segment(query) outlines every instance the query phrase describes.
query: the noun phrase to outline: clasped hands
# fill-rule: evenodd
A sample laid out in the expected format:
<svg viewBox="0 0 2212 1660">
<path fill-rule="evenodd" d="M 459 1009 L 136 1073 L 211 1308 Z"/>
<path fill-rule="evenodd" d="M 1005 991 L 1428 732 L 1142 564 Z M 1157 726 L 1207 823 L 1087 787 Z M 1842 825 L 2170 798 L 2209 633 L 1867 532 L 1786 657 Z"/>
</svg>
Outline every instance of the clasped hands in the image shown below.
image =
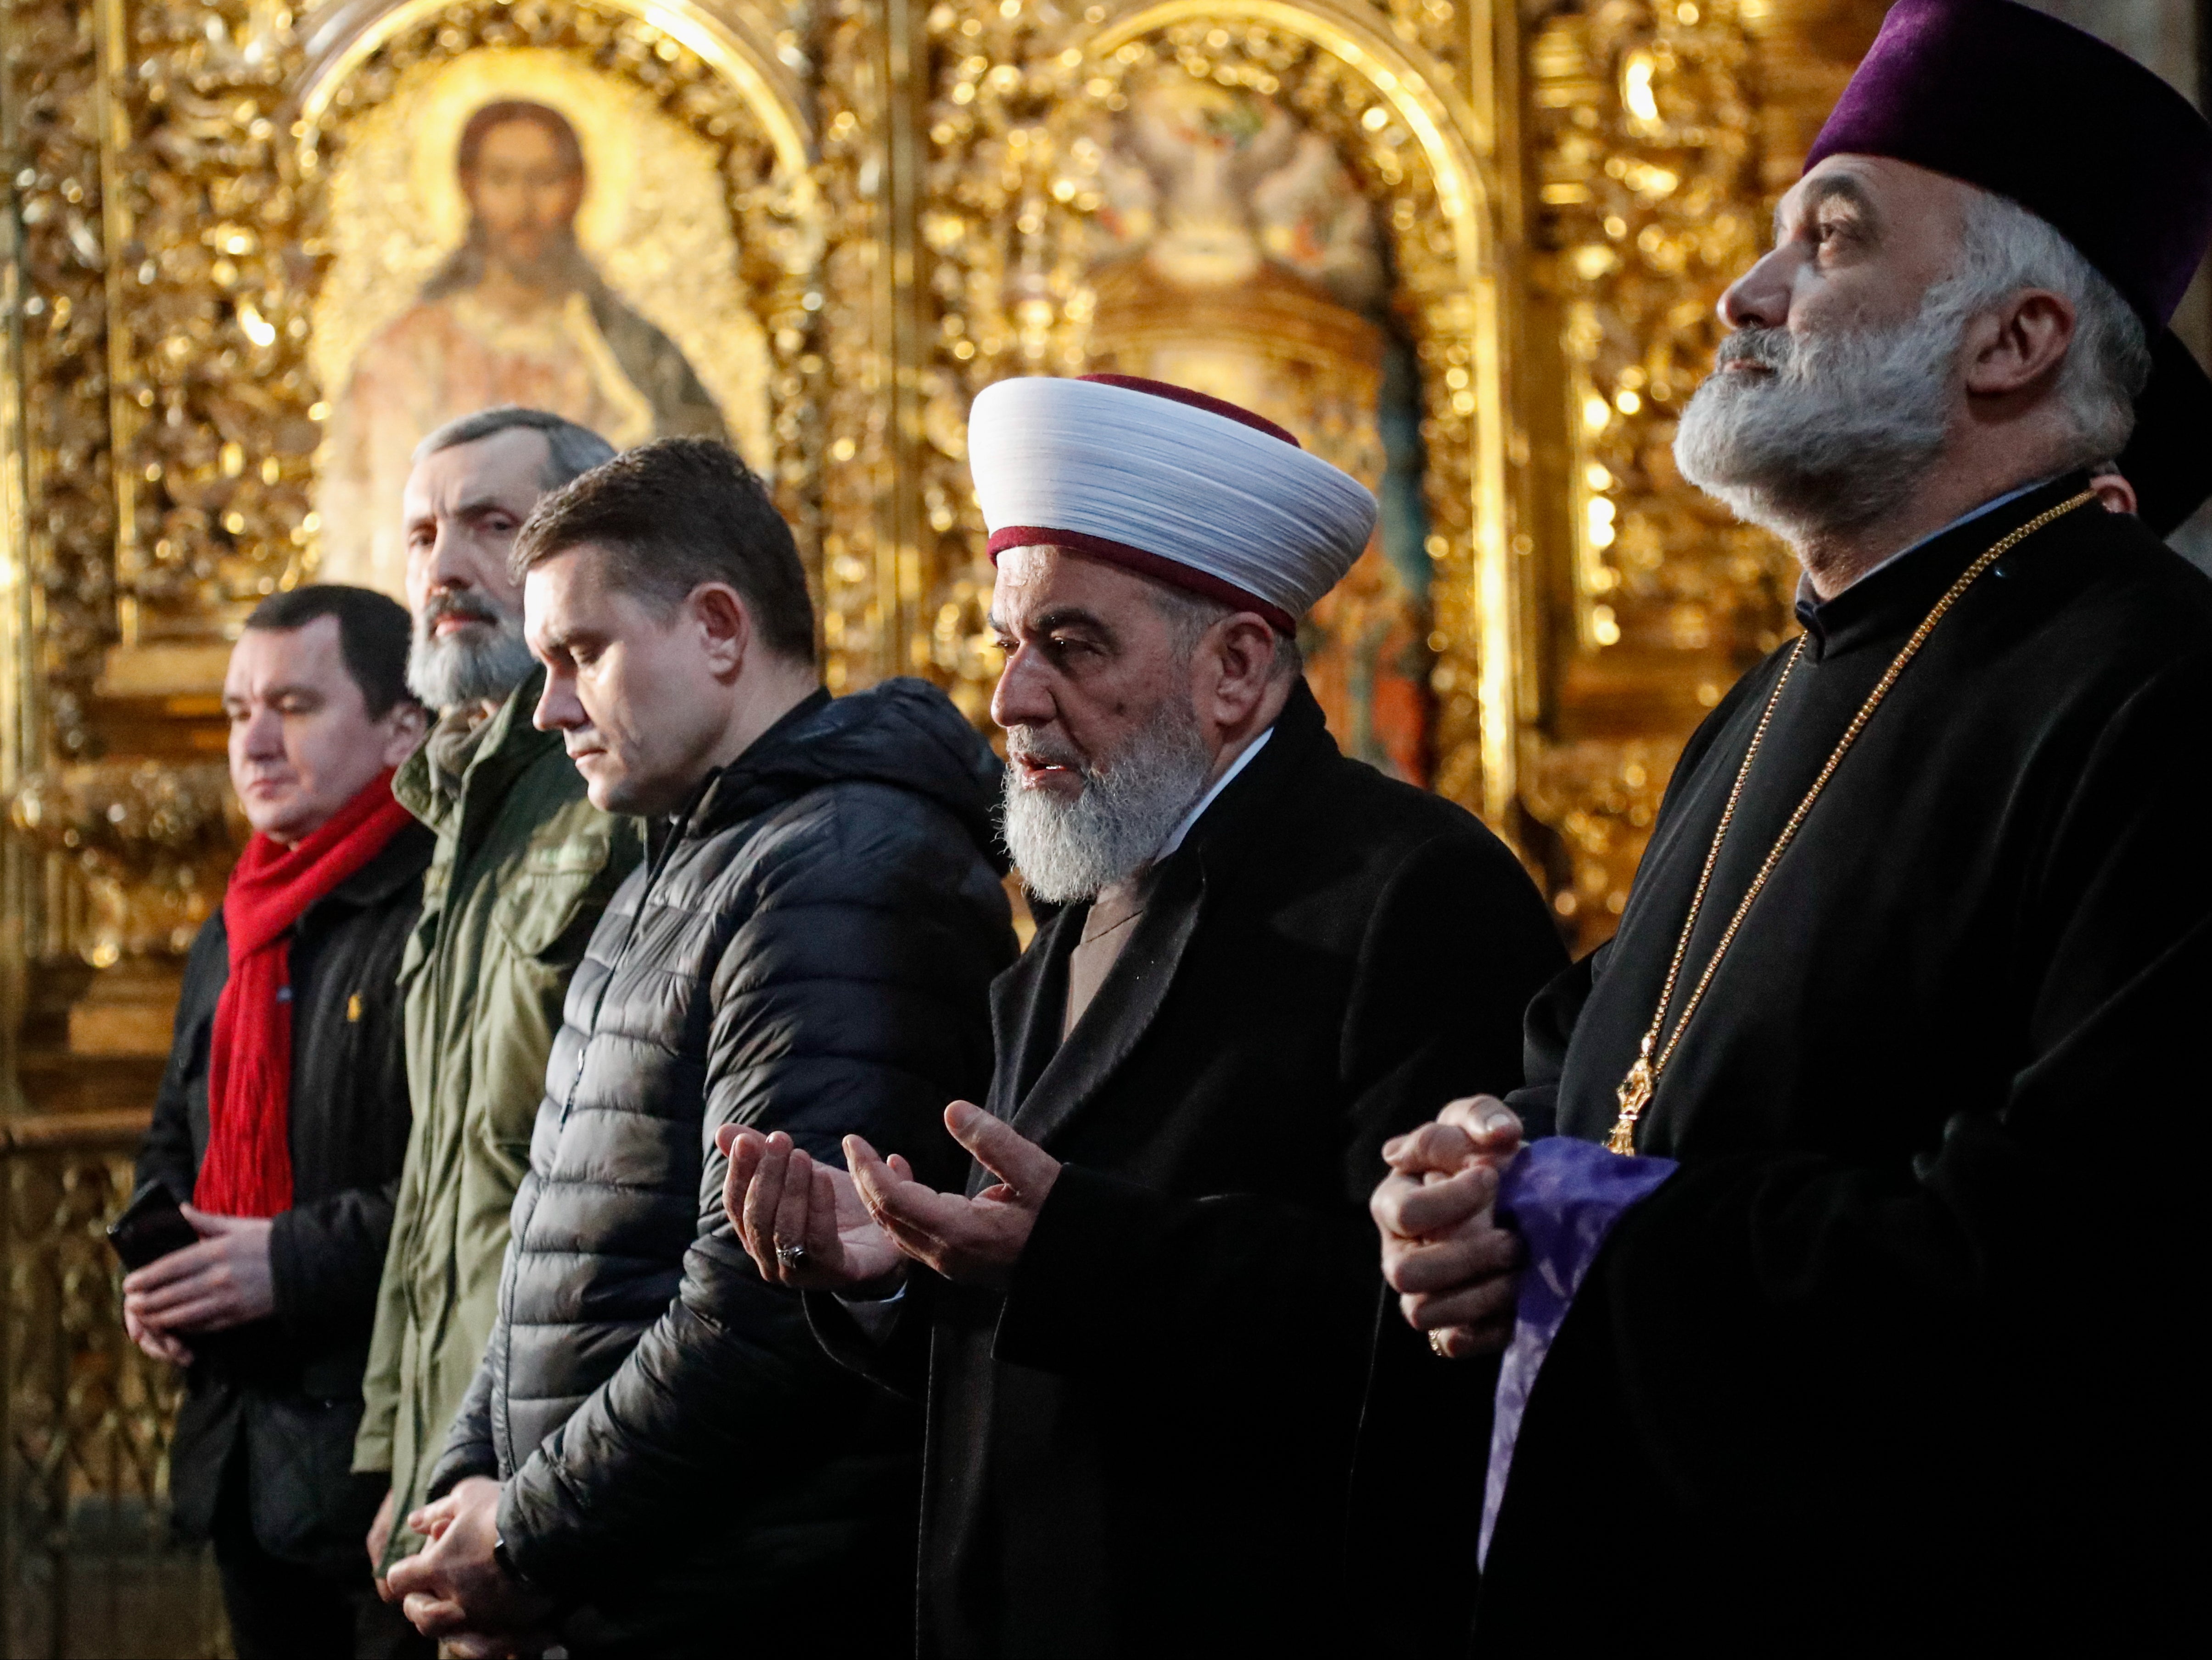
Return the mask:
<svg viewBox="0 0 2212 1660">
<path fill-rule="evenodd" d="M 948 1131 L 997 1181 L 973 1197 L 939 1192 L 915 1180 L 908 1162 L 896 1153 L 885 1160 L 860 1135 L 845 1137 L 846 1171 L 814 1159 L 785 1134 L 726 1125 L 717 1131 L 716 1144 L 729 1160 L 724 1207 L 750 1255 L 769 1282 L 799 1290 L 825 1290 L 861 1297 L 888 1298 L 903 1286 L 909 1262 L 921 1262 L 949 1280 L 1004 1289 L 1060 1169 L 1059 1162 L 1000 1120 L 966 1101 L 949 1104 L 944 1116 Z"/>
<path fill-rule="evenodd" d="M 465 1660 L 537 1655 L 559 1640 L 550 1624 L 556 1604 L 506 1573 L 495 1555 L 501 1484 L 489 1476 L 473 1476 L 459 1481 L 445 1496 L 410 1513 L 406 1525 L 431 1541 L 422 1550 L 394 1564 L 379 1590 L 387 1601 L 398 1601 L 406 1617 L 425 1635 L 440 1640 L 441 1652 Z"/>
<path fill-rule="evenodd" d="M 818 1163 L 785 1136 L 722 1126 L 716 1143 L 730 1160 L 724 1206 L 766 1279 L 788 1286 L 891 1294 L 902 1282 L 908 1260 L 921 1261 L 951 1280 L 1004 1286 L 1060 1166 L 1034 1144 L 967 1102 L 955 1102 L 945 1115 L 951 1134 L 1000 1181 L 974 1198 L 938 1193 L 916 1181 L 903 1158 L 883 1158 L 860 1137 L 845 1139 L 852 1175 Z M 465 1660 L 537 1654 L 556 1639 L 548 1627 L 555 1605 L 503 1572 L 495 1554 L 501 1486 L 489 1478 L 474 1476 L 408 1517 L 408 1526 L 431 1541 L 423 1550 L 394 1565 L 383 1587 L 417 1628 Z"/>
<path fill-rule="evenodd" d="M 1496 1223 L 1493 1208 L 1503 1170 L 1522 1149 L 1519 1118 L 1495 1098 L 1480 1096 L 1453 1101 L 1432 1121 L 1386 1143 L 1382 1152 L 1391 1172 L 1371 1195 L 1370 1210 L 1381 1234 L 1382 1271 L 1409 1325 L 1426 1334 L 1437 1353 L 1452 1359 L 1501 1351 L 1510 1340 L 1522 1250 L 1518 1237 Z"/>
</svg>

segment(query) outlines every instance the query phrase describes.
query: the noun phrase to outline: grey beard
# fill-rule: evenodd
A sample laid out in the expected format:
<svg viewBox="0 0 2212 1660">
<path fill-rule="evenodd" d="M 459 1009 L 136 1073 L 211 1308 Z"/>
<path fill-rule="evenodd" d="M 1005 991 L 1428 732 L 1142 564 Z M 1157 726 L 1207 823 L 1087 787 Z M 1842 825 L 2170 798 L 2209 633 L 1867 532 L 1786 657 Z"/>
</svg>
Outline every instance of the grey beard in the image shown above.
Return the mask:
<svg viewBox="0 0 2212 1660">
<path fill-rule="evenodd" d="M 1041 899 L 1060 904 L 1094 897 L 1101 890 L 1134 874 L 1151 860 L 1180 820 L 1206 792 L 1212 763 L 1192 708 L 1186 703 L 1171 703 L 1130 739 L 1101 769 L 1083 767 L 1084 789 L 1072 802 L 1019 785 L 1011 768 L 1006 775 L 1003 835 L 1026 887 Z"/>
<path fill-rule="evenodd" d="M 1729 506 L 1741 519 L 1794 540 L 1864 526 L 1900 506 L 1943 453 L 1959 397 L 1954 365 L 1966 316 L 1964 294 L 1946 283 L 1930 290 L 1917 316 L 1902 325 L 1841 331 L 1796 342 L 1781 328 L 1740 329 L 1722 344 L 1717 362 L 1756 362 L 1772 372 L 1761 377 L 1716 373 L 1699 386 L 1678 426 L 1673 453 L 1683 477 Z"/>
<path fill-rule="evenodd" d="M 438 637 L 428 632 L 437 617 L 432 610 L 416 620 L 405 676 L 411 691 L 428 706 L 441 712 L 472 702 L 503 700 L 529 675 L 534 663 L 516 620 L 499 617 L 488 634 Z"/>
</svg>

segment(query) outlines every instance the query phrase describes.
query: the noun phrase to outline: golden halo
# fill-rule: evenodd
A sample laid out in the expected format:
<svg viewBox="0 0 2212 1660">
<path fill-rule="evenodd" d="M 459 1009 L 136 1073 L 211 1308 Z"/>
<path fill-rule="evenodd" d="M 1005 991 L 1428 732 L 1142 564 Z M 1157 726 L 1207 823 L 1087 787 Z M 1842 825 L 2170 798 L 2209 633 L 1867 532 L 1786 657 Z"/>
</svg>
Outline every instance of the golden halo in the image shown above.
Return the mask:
<svg viewBox="0 0 2212 1660">
<path fill-rule="evenodd" d="M 559 50 L 489 47 L 404 70 L 388 99 L 343 124 L 329 178 L 330 237 L 334 260 L 315 305 L 310 356 L 326 398 L 342 394 L 362 347 L 418 298 L 422 285 L 464 240 L 469 215 L 454 167 L 460 134 L 470 117 L 489 102 L 525 98 L 557 110 L 575 129 L 588 174 L 576 224 L 578 246 L 613 291 L 675 341 L 721 410 L 732 437 L 748 457 L 770 456 L 766 333 L 747 302 L 718 162 L 712 145 L 663 110 L 651 90 Z"/>
<path fill-rule="evenodd" d="M 465 235 L 469 215 L 456 169 L 459 137 L 470 118 L 488 104 L 515 99 L 545 105 L 567 119 L 579 138 L 586 170 L 586 188 L 575 225 L 578 241 L 588 250 L 608 246 L 618 239 L 625 205 L 633 195 L 637 167 L 634 125 L 592 119 L 606 106 L 606 78 L 559 52 L 539 48 L 495 48 L 468 52 L 439 67 L 416 92 L 410 120 L 414 138 L 410 164 L 413 192 L 433 240 L 451 247 Z"/>
</svg>

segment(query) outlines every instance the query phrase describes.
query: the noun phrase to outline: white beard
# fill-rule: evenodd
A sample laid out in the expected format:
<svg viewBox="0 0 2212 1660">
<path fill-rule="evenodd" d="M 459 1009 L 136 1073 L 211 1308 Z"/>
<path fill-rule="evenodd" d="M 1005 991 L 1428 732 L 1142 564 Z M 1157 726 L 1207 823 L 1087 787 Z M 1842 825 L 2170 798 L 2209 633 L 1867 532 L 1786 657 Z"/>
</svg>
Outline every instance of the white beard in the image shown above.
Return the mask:
<svg viewBox="0 0 2212 1660">
<path fill-rule="evenodd" d="M 1968 310 L 1962 285 L 1947 283 L 1930 289 L 1916 317 L 1900 325 L 1848 330 L 1796 341 L 1781 328 L 1746 328 L 1729 335 L 1717 353 L 1717 366 L 1744 361 L 1765 366 L 1768 374 L 1716 372 L 1700 385 L 1680 422 L 1673 451 L 1682 477 L 1729 506 L 1740 518 L 1793 540 L 1869 525 L 1907 500 L 1943 451 L 1961 395 L 1955 380 L 1956 359 Z"/>
<path fill-rule="evenodd" d="M 530 673 L 533 661 L 522 633 L 520 618 L 497 613 L 488 606 L 432 599 L 415 619 L 406 671 L 409 689 L 429 708 L 443 711 L 472 702 L 502 700 Z M 436 623 L 450 613 L 490 623 L 490 629 L 441 637 L 432 631 Z"/>
<path fill-rule="evenodd" d="M 1022 787 L 1012 768 L 1006 773 L 1003 837 L 1026 886 L 1040 898 L 1060 904 L 1093 898 L 1101 890 L 1134 874 L 1146 864 L 1207 787 L 1212 763 L 1190 705 L 1172 701 L 1097 769 L 1041 740 L 1030 728 L 1017 727 L 1008 732 L 1011 749 L 1060 764 L 1079 764 L 1085 787 L 1072 802 L 1043 789 Z"/>
</svg>

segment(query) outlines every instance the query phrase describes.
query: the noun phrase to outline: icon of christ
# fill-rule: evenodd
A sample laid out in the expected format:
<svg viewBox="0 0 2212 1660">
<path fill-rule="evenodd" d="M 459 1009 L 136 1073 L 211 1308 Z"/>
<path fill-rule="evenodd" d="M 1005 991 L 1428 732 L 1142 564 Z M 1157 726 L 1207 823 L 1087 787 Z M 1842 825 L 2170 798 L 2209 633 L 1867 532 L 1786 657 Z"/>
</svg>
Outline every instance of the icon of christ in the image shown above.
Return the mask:
<svg viewBox="0 0 2212 1660">
<path fill-rule="evenodd" d="M 479 408 L 511 403 L 549 410 L 597 430 L 620 448 L 665 435 L 726 436 L 723 416 L 678 345 L 611 290 L 577 240 L 574 223 L 589 184 L 583 149 L 568 119 L 545 104 L 505 99 L 479 107 L 463 127 L 455 162 L 469 217 L 466 236 L 424 283 L 412 305 L 369 337 L 333 406 L 320 500 L 322 580 L 364 583 L 397 594 L 402 581 L 399 499 L 416 443 L 442 423 Z"/>
</svg>

